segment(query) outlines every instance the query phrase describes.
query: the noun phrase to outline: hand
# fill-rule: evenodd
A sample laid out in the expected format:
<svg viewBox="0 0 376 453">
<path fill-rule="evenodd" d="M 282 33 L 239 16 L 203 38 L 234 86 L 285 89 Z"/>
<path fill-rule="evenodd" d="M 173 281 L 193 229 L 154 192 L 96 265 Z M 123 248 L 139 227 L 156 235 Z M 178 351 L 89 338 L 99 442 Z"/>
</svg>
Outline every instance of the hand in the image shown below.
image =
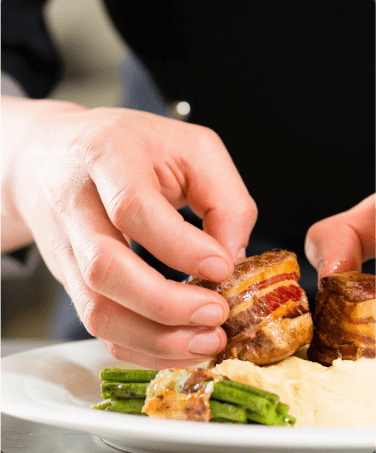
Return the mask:
<svg viewBox="0 0 376 453">
<path fill-rule="evenodd" d="M 320 221 L 313 225 L 307 233 L 305 247 L 307 257 L 311 263 L 318 271 L 319 283 L 323 276 L 326 276 L 336 272 L 343 272 L 352 270 L 361 271 L 362 263 L 375 257 L 375 194 L 373 194 L 348 211 L 333 216 Z"/>
<path fill-rule="evenodd" d="M 257 215 L 255 204 L 249 195 L 224 145 L 216 134 L 206 128 L 133 110 L 106 108 L 90 110 L 74 104 L 54 101 L 36 101 L 7 98 L 3 100 L 3 148 L 5 165 L 2 179 L 3 193 L 4 243 L 7 248 L 35 239 L 45 261 L 56 278 L 64 284 L 88 332 L 100 339 L 115 358 L 154 368 L 173 366 L 190 366 L 223 349 L 226 343 L 226 335 L 220 326 L 229 315 L 228 303 L 216 292 L 167 280 L 130 250 L 130 240 L 135 240 L 168 266 L 195 276 L 221 281 L 232 274 L 234 259 L 243 255 Z M 185 222 L 177 210 L 187 204 L 203 221 L 203 231 Z"/>
</svg>

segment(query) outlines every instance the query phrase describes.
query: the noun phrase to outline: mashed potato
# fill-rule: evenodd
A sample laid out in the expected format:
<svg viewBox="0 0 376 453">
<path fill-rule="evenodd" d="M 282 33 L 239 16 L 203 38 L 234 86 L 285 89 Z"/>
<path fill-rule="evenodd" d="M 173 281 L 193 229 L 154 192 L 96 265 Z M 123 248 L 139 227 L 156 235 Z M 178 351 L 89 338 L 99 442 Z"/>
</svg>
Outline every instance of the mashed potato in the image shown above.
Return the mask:
<svg viewBox="0 0 376 453">
<path fill-rule="evenodd" d="M 279 395 L 280 401 L 289 405 L 289 413 L 296 418 L 296 426 L 308 427 L 317 426 L 342 426 L 351 427 L 358 426 L 375 425 L 376 393 L 376 360 L 363 358 L 356 361 L 344 361 L 336 359 L 331 367 L 325 367 L 317 363 L 312 362 L 293 356 L 277 364 L 261 367 L 253 364 L 235 359 L 226 360 L 211 370 L 226 376 L 231 379 L 261 388 Z"/>
</svg>

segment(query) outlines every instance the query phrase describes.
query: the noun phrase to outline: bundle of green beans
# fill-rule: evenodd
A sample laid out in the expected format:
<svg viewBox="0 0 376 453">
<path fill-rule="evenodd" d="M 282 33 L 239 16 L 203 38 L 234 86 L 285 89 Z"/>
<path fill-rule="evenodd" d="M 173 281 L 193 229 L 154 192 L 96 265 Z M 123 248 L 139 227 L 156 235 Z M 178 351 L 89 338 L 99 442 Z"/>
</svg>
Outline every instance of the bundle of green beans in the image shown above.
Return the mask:
<svg viewBox="0 0 376 453">
<path fill-rule="evenodd" d="M 212 415 L 211 422 L 252 423 L 267 425 L 291 425 L 295 424 L 295 419 L 288 414 L 288 406 L 280 402 L 278 395 L 251 386 L 227 379 L 215 383 L 209 402 Z M 102 380 L 101 388 L 103 401 L 92 406 L 93 409 L 144 415 L 141 411 L 144 404 L 148 385 L 156 376 L 159 371 L 151 370 L 129 370 L 112 368 L 102 370 L 100 376 Z"/>
</svg>

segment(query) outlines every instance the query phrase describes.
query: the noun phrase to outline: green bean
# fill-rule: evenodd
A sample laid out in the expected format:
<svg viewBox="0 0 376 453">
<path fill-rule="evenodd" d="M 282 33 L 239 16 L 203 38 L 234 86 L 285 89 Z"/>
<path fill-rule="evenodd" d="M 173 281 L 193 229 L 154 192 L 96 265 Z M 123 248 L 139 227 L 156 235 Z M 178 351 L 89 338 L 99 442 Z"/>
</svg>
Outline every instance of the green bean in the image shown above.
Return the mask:
<svg viewBox="0 0 376 453">
<path fill-rule="evenodd" d="M 257 395 L 253 395 L 243 390 L 235 388 L 222 385 L 221 381 L 214 384 L 214 389 L 211 395 L 211 398 L 217 400 L 234 404 L 244 407 L 254 412 L 264 416 L 272 410 L 275 406 L 275 404 L 268 400 Z"/>
<path fill-rule="evenodd" d="M 279 416 L 288 423 L 292 425 L 295 423 L 296 419 L 287 413 L 289 408 L 288 405 L 282 403 L 278 403 L 277 408 L 276 406 L 276 411 Z"/>
<path fill-rule="evenodd" d="M 255 423 L 266 425 L 286 425 L 287 423 L 274 411 L 270 411 L 268 414 L 262 415 L 258 413 L 250 411 L 247 411 L 247 417 L 248 421 Z"/>
<path fill-rule="evenodd" d="M 104 399 L 113 397 L 120 398 L 146 398 L 146 391 L 149 384 L 147 383 L 138 383 L 110 382 L 106 381 L 101 384 L 102 396 Z"/>
<path fill-rule="evenodd" d="M 106 400 L 106 404 L 100 405 L 100 404 L 92 406 L 92 408 L 97 409 L 108 411 L 125 413 L 132 414 L 142 414 L 141 410 L 145 402 L 145 398 L 137 398 L 125 399 L 111 398 L 110 400 Z"/>
<path fill-rule="evenodd" d="M 100 377 L 102 381 L 128 382 L 149 382 L 154 379 L 158 372 L 159 371 L 153 370 L 138 370 L 128 369 L 110 368 L 106 368 L 101 370 Z"/>
<path fill-rule="evenodd" d="M 210 410 L 214 421 L 230 422 L 237 423 L 247 423 L 247 414 L 245 409 L 240 407 L 235 406 L 231 404 L 224 403 L 214 400 L 209 401 L 210 406 Z"/>
<path fill-rule="evenodd" d="M 257 423 L 265 425 L 278 425 L 283 426 L 292 425 L 296 422 L 294 418 L 287 414 L 285 415 L 278 413 L 278 406 L 276 410 L 272 410 L 272 411 L 265 415 L 261 415 L 255 412 L 247 411 L 247 415 L 248 421 Z"/>
<path fill-rule="evenodd" d="M 104 410 L 109 406 L 111 405 L 111 401 L 109 399 L 104 401 L 103 401 L 99 403 L 91 405 L 91 408 L 94 409 L 100 410 Z"/>
<path fill-rule="evenodd" d="M 279 400 L 279 396 L 273 393 L 260 389 L 256 387 L 239 382 L 228 379 L 222 379 L 221 384 L 229 387 L 236 388 L 240 390 L 246 391 L 250 393 L 267 399 L 271 402 L 276 404 Z"/>
<path fill-rule="evenodd" d="M 285 404 L 279 402 L 276 408 L 276 411 L 278 415 L 282 417 L 286 417 L 288 414 L 288 406 Z"/>
</svg>

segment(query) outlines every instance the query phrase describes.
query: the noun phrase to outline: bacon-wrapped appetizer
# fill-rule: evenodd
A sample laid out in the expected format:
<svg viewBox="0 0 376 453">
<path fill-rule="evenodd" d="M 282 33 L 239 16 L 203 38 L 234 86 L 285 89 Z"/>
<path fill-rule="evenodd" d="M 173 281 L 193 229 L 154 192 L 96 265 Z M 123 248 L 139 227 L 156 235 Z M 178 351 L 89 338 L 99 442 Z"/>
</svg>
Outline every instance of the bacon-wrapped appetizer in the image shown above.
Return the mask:
<svg viewBox="0 0 376 453">
<path fill-rule="evenodd" d="M 306 295 L 298 283 L 300 276 L 300 270 L 295 253 L 276 249 L 270 252 L 248 258 L 236 265 L 233 275 L 225 281 L 219 284 L 196 278 L 191 277 L 187 279 L 186 283 L 208 288 L 217 291 L 228 301 L 230 308 L 230 315 L 223 327 L 228 337 L 228 343 L 224 351 L 215 358 L 212 365 L 219 363 L 228 358 L 235 358 L 261 365 L 269 364 L 283 359 L 291 355 L 301 347 L 311 342 L 313 333 L 313 324 Z"/>
<path fill-rule="evenodd" d="M 356 360 L 362 357 L 375 358 L 375 311 L 376 307 L 375 294 L 375 275 L 352 272 L 337 273 L 323 278 L 321 282 L 321 289 L 317 295 L 314 316 L 315 326 L 313 340 L 308 350 L 308 356 L 310 360 L 318 362 L 329 367 L 335 359 L 340 358 L 347 360 Z"/>
</svg>

